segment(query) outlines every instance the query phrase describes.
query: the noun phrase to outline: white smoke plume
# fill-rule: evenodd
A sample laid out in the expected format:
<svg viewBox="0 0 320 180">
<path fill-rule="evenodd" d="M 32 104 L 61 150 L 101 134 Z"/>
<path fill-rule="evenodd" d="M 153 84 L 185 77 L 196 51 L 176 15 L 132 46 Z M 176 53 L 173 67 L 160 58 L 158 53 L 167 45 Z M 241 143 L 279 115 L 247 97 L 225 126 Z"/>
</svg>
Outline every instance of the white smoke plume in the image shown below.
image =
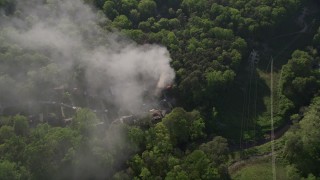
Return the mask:
<svg viewBox="0 0 320 180">
<path fill-rule="evenodd" d="M 161 88 L 172 82 L 174 78 L 174 72 L 170 65 L 170 56 L 166 48 L 156 45 L 139 45 L 132 41 L 114 32 L 108 32 L 102 29 L 99 25 L 108 23 L 108 20 L 102 16 L 97 16 L 90 7 L 85 4 L 80 0 L 30 0 L 26 1 L 19 1 L 16 8 L 17 10 L 13 17 L 1 16 L 1 23 L 5 38 L 11 42 L 25 49 L 43 53 L 49 57 L 51 64 L 57 65 L 58 72 L 57 76 L 52 77 L 53 81 L 56 86 L 64 85 L 73 75 L 75 67 L 79 67 L 84 71 L 83 80 L 86 84 L 85 93 L 92 96 L 104 98 L 124 110 L 135 113 L 139 113 L 139 107 L 145 102 L 145 92 L 155 92 L 157 88 Z M 36 73 L 29 72 L 28 75 L 33 75 Z M 42 76 L 38 74 L 34 76 Z"/>
</svg>

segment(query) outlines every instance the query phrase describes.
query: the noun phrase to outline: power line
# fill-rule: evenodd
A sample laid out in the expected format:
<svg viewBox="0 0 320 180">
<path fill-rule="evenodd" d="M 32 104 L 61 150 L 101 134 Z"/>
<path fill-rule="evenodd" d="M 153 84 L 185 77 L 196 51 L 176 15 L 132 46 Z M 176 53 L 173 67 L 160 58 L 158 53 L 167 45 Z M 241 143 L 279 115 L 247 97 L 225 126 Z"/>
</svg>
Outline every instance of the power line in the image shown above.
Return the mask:
<svg viewBox="0 0 320 180">
<path fill-rule="evenodd" d="M 247 87 L 249 87 L 249 83 L 250 82 L 246 81 L 246 84 L 243 95 L 243 105 L 241 122 L 240 139 L 240 147 L 242 150 L 242 141 L 244 138 L 244 133 L 247 129 L 247 120 L 248 104 L 248 100 L 247 102 L 249 95 L 250 97 L 250 88 Z M 252 57 L 252 51 L 249 56 L 248 61 L 250 69 L 251 71 Z M 248 74 L 248 79 L 251 79 L 251 73 Z"/>
<path fill-rule="evenodd" d="M 245 117 L 244 118 L 245 114 L 245 107 L 247 106 L 246 103 L 247 98 L 246 97 L 247 93 L 246 88 L 244 89 L 243 98 L 244 96 L 243 101 L 243 108 L 241 122 L 240 138 L 240 147 L 242 150 L 242 142 L 244 125 L 244 121 Z"/>
<path fill-rule="evenodd" d="M 273 180 L 276 180 L 276 168 L 275 164 L 276 164 L 275 160 L 276 154 L 275 156 L 274 143 L 274 137 L 275 139 L 274 132 L 274 128 L 273 111 L 273 59 L 271 56 L 271 111 L 270 109 L 271 117 L 271 142 L 272 158 L 272 168 Z"/>
<path fill-rule="evenodd" d="M 254 50 L 252 50 L 248 59 L 250 73 L 249 71 L 248 76 L 248 80 L 245 89 L 244 88 L 243 109 L 241 122 L 240 139 L 240 148 L 242 148 L 242 144 L 244 139 L 244 132 L 250 132 L 250 128 L 252 128 L 252 123 L 255 132 L 256 121 L 253 119 L 250 120 L 250 118 L 256 118 L 256 112 L 257 86 L 257 75 L 254 74 L 256 66 L 256 65 L 259 61 L 259 54 Z M 247 147 L 248 143 L 248 139 L 245 139 L 246 145 Z M 253 84 L 251 83 L 255 83 L 254 85 L 254 89 L 251 88 L 253 88 Z M 252 107 L 254 109 L 251 111 Z M 255 137 L 255 133 L 254 131 L 254 135 Z"/>
<path fill-rule="evenodd" d="M 258 74 L 256 74 L 255 79 L 255 87 L 254 102 L 254 107 L 253 122 L 254 130 L 253 134 L 254 138 L 254 146 L 256 142 L 256 122 L 257 118 L 256 120 L 257 116 L 257 93 L 258 95 L 257 90 L 257 88 Z"/>
<path fill-rule="evenodd" d="M 256 113 L 257 109 L 257 86 L 258 74 L 259 73 L 255 72 L 255 83 L 254 81 L 255 85 L 254 92 L 253 97 L 254 95 L 253 108 L 253 114 L 252 118 L 253 126 L 253 137 L 254 143 L 255 145 L 256 135 L 256 121 L 257 115 L 256 117 L 257 111 Z M 258 64 L 260 60 L 259 55 L 256 51 L 253 50 L 252 61 L 252 65 L 254 70 L 256 70 L 257 64 Z"/>
<path fill-rule="evenodd" d="M 249 124 L 251 104 L 251 94 L 252 84 L 252 80 L 254 68 L 254 64 L 250 66 L 251 70 L 250 75 L 249 85 L 248 98 L 247 114 L 246 125 L 246 129 L 248 133 L 249 131 Z M 246 140 L 246 145 L 247 147 L 248 140 Z"/>
</svg>

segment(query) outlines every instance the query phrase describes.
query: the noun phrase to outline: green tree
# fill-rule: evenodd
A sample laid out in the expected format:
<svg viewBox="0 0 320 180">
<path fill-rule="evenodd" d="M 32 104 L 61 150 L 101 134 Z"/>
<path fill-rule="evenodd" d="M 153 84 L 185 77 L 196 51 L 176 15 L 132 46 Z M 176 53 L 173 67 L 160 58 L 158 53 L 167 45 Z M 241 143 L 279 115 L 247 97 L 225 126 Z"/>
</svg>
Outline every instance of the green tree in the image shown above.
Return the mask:
<svg viewBox="0 0 320 180">
<path fill-rule="evenodd" d="M 292 180 L 300 180 L 301 178 L 300 174 L 299 173 L 298 169 L 297 169 L 293 166 L 288 165 L 287 167 L 286 165 L 286 173 L 288 178 Z"/>
<path fill-rule="evenodd" d="M 172 151 L 173 149 L 172 143 L 170 141 L 170 136 L 169 131 L 165 125 L 161 122 L 154 127 L 154 129 L 149 130 L 149 135 L 147 135 L 147 148 L 156 148 L 156 150 L 161 152 L 162 153 L 168 153 Z"/>
<path fill-rule="evenodd" d="M 123 32 L 123 33 L 134 40 L 138 43 L 142 43 L 141 44 L 145 42 L 146 36 L 143 32 L 144 31 L 142 31 L 138 29 L 130 30 L 126 29 L 121 31 Z"/>
<path fill-rule="evenodd" d="M 145 135 L 144 133 L 140 128 L 136 127 L 129 127 L 128 132 L 128 138 L 129 142 L 131 142 L 133 147 L 134 145 L 136 149 L 142 148 L 142 147 L 145 143 Z"/>
<path fill-rule="evenodd" d="M 229 40 L 233 38 L 234 36 L 234 34 L 232 30 L 220 28 L 221 27 L 215 27 L 211 29 L 216 38 L 220 39 L 221 40 Z"/>
<path fill-rule="evenodd" d="M 173 143 L 174 144 L 178 144 L 187 143 L 189 139 L 189 123 L 191 122 L 188 122 L 190 118 L 187 117 L 187 113 L 181 108 L 176 108 L 162 120 L 164 125 L 167 127 L 170 133 L 170 137 Z"/>
<path fill-rule="evenodd" d="M 13 117 L 14 124 L 13 129 L 14 127 L 14 133 L 15 131 L 16 135 L 21 136 L 26 136 L 28 133 L 29 129 L 29 125 L 26 117 L 19 115 L 17 115 Z"/>
<path fill-rule="evenodd" d="M 138 28 L 141 30 L 145 32 L 147 32 L 151 31 L 151 26 L 150 22 L 146 21 L 143 21 L 139 23 Z"/>
<path fill-rule="evenodd" d="M 124 15 L 120 15 L 118 16 L 114 19 L 112 24 L 113 24 L 114 27 L 121 29 L 130 29 L 132 25 L 131 21 Z"/>
<path fill-rule="evenodd" d="M 209 1 L 203 0 L 183 0 L 181 4 L 181 6 L 185 12 L 190 13 L 188 14 L 195 13 L 200 14 L 204 12 L 206 10 L 206 6 L 208 2 Z"/>
<path fill-rule="evenodd" d="M 6 143 L 1 144 L 0 149 L 0 156 L 3 158 L 13 162 L 24 162 L 25 158 L 24 157 L 24 153 L 26 146 L 26 138 L 21 136 L 14 136 L 16 135 L 12 136 L 8 139 L 4 142 Z"/>
<path fill-rule="evenodd" d="M 229 86 L 232 82 L 234 80 L 235 74 L 232 70 L 227 70 L 223 72 L 221 71 L 215 71 L 207 73 L 206 76 L 207 80 L 208 88 L 210 91 L 219 91 L 224 90 L 229 87 Z"/>
<path fill-rule="evenodd" d="M 44 124 L 45 125 L 40 125 L 32 132 L 31 136 L 33 140 L 26 148 L 24 153 L 24 157 L 28 165 L 28 168 L 32 174 L 32 179 L 45 179 L 51 177 L 54 179 L 57 178 L 64 178 L 63 175 L 65 175 L 68 170 L 69 166 L 74 160 L 74 150 L 79 148 L 81 138 L 77 132 L 69 128 L 62 128 L 58 127 L 54 128 L 51 128 Z"/>
<path fill-rule="evenodd" d="M 30 178 L 28 173 L 26 169 L 23 167 L 19 167 L 16 163 L 4 160 L 5 161 L 0 161 L 0 179 L 3 180 L 15 180 L 28 179 Z"/>
<path fill-rule="evenodd" d="M 183 170 L 180 165 L 176 165 L 178 166 L 174 166 L 173 170 L 172 168 L 171 171 L 168 172 L 165 178 L 165 180 L 175 180 L 177 179 L 182 180 L 186 180 L 190 179 L 188 177 L 188 173 Z"/>
<path fill-rule="evenodd" d="M 138 1 L 136 0 L 120 0 L 122 1 L 118 4 L 121 4 L 121 10 L 122 14 L 129 14 L 131 10 L 132 11 L 134 9 L 136 9 L 138 5 Z"/>
<path fill-rule="evenodd" d="M 319 174 L 320 172 L 319 168 L 320 164 L 320 138 L 319 140 L 320 134 L 319 130 L 320 126 L 319 118 L 320 116 L 320 97 L 316 97 L 318 98 L 313 99 L 311 106 L 307 113 L 306 113 L 304 117 L 299 124 L 301 125 L 301 138 L 303 143 L 303 147 L 304 151 L 308 156 L 310 160 L 310 164 L 308 164 L 308 170 L 313 174 Z"/>
<path fill-rule="evenodd" d="M 190 141 L 191 140 L 195 140 L 204 137 L 203 128 L 204 130 L 204 122 L 202 118 L 200 116 L 199 112 L 195 111 L 191 112 L 186 112 L 184 109 L 180 108 L 174 108 L 171 113 L 166 116 L 162 121 L 164 125 L 168 128 L 170 134 L 170 138 L 173 144 L 176 145 L 181 145 L 186 143 Z"/>
<path fill-rule="evenodd" d="M 98 121 L 96 115 L 89 109 L 83 108 L 85 109 L 78 109 L 74 117 L 71 125 L 73 129 L 78 130 L 81 134 L 85 136 L 89 136 L 92 135 L 93 131 L 94 127 L 95 129 L 95 124 L 99 122 Z"/>
<path fill-rule="evenodd" d="M 107 17 L 111 19 L 112 20 L 116 17 L 117 17 L 119 13 L 118 12 L 116 9 L 116 5 L 112 0 L 109 0 L 105 1 L 105 2 L 103 6 L 103 10 Z"/>
<path fill-rule="evenodd" d="M 204 152 L 200 150 L 195 150 L 187 156 L 184 161 L 182 165 L 183 168 L 188 174 L 189 179 L 220 179 L 217 169 L 210 165 L 210 160 L 209 160 Z"/>
<path fill-rule="evenodd" d="M 139 176 L 142 180 L 147 180 L 151 178 L 152 177 L 150 171 L 146 168 L 144 166 L 144 169 L 143 167 Z"/>
<path fill-rule="evenodd" d="M 134 25 L 137 26 L 138 23 L 139 25 L 140 15 L 140 14 L 137 9 L 132 9 L 129 14 L 129 18 Z"/>
<path fill-rule="evenodd" d="M 0 144 L 4 143 L 5 142 L 15 135 L 13 128 L 11 126 L 7 126 L 5 125 L 1 127 L 0 130 Z"/>
<path fill-rule="evenodd" d="M 317 79 L 317 74 L 312 70 L 312 66 L 314 59 L 309 53 L 304 51 L 297 50 L 293 52 L 292 57 L 287 64 L 283 66 L 282 71 L 282 80 L 279 88 L 281 93 L 293 102 L 295 106 L 303 105 L 309 102 L 309 101 L 318 89 L 320 85 L 319 81 Z"/>
<path fill-rule="evenodd" d="M 142 20 L 143 19 L 146 19 L 153 16 L 154 14 L 155 16 L 156 9 L 157 7 L 156 3 L 152 0 L 141 0 L 138 5 L 138 9 L 141 15 Z"/>
<path fill-rule="evenodd" d="M 213 140 L 201 145 L 199 148 L 201 150 L 206 153 L 210 160 L 216 167 L 223 164 L 224 163 L 228 160 L 228 155 L 229 151 L 228 144 L 226 139 L 220 136 L 218 136 L 213 139 Z"/>
<path fill-rule="evenodd" d="M 319 138 L 320 134 L 318 130 L 320 127 L 319 116 L 320 118 L 320 97 L 313 98 L 313 100 L 308 110 L 304 115 L 304 118 L 300 121 L 298 126 L 290 132 L 286 133 L 286 142 L 284 151 L 287 159 L 297 167 L 302 172 L 304 176 L 308 175 L 309 173 L 316 174 L 320 172 L 318 167 L 320 166 L 320 159 L 319 161 L 320 153 L 320 142 Z"/>
</svg>

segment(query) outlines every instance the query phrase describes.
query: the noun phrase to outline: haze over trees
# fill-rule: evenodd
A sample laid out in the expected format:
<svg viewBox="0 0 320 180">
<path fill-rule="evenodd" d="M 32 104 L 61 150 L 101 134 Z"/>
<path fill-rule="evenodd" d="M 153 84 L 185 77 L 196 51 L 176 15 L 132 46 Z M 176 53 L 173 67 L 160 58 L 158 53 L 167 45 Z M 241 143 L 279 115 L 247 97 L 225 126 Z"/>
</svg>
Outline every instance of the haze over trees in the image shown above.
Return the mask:
<svg viewBox="0 0 320 180">
<path fill-rule="evenodd" d="M 311 6 L 304 0 L 217 0 L 213 1 L 199 0 L 62 0 L 32 0 L 24 2 L 0 0 L 0 179 L 174 179 L 231 179 L 228 170 L 234 152 L 245 145 L 266 141 L 270 130 L 269 113 L 270 94 L 269 73 L 271 55 L 275 60 L 275 125 L 277 130 L 288 124 L 294 124 L 284 137 L 285 141 L 279 157 L 287 167 L 288 177 L 301 178 L 319 178 L 319 154 L 320 98 L 320 61 L 318 52 L 320 45 L 320 24 L 316 12 L 302 16 L 303 8 Z M 253 49 L 257 50 L 260 56 L 259 62 L 247 62 Z M 295 24 L 300 17 L 307 26 Z M 320 9 L 314 5 L 315 11 Z"/>
</svg>

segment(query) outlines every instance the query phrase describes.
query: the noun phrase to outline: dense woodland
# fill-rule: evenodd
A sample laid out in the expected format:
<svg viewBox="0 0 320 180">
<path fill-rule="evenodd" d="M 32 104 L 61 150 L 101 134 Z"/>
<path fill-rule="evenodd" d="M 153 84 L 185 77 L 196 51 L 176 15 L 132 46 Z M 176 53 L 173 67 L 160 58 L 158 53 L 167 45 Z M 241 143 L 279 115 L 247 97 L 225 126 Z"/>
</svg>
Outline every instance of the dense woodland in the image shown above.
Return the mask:
<svg viewBox="0 0 320 180">
<path fill-rule="evenodd" d="M 19 44 L 11 43 L 4 34 L 11 30 L 1 23 L 0 40 L 0 179 L 168 179 L 232 179 L 227 169 L 231 162 L 233 153 L 270 140 L 270 95 L 274 96 L 274 115 L 276 131 L 289 124 L 290 128 L 283 137 L 284 141 L 283 147 L 277 150 L 278 158 L 286 168 L 288 179 L 320 178 L 320 28 L 319 16 L 320 6 L 319 1 L 288 0 L 180 0 L 83 0 L 98 17 L 108 17 L 97 23 L 102 31 L 131 39 L 139 45 L 147 44 L 158 44 L 168 49 L 172 60 L 170 64 L 176 74 L 172 87 L 165 94 L 175 101 L 172 111 L 155 123 L 149 115 L 139 117 L 136 123 L 113 123 L 95 110 L 92 104 L 97 104 L 99 97 L 90 97 L 91 106 L 84 93 L 89 83 L 84 80 L 84 72 L 82 64 L 77 64 L 69 74 L 63 74 L 62 67 L 52 60 L 49 52 L 39 52 L 24 48 Z M 27 23 L 34 17 L 24 17 L 15 0 L 0 0 L 2 18 L 13 17 L 20 18 Z M 48 101 L 69 104 L 75 101 L 77 107 L 65 112 L 73 120 L 67 123 L 58 113 L 59 109 L 52 103 L 43 103 Z M 29 2 L 41 3 L 54 11 L 56 0 L 33 0 Z M 253 50 L 259 53 L 259 62 L 253 62 L 249 60 Z M 270 70 L 273 63 L 274 77 L 273 90 L 270 89 Z M 63 83 L 69 85 L 61 90 L 56 88 Z M 308 15 L 303 15 L 304 8 L 308 8 Z M 26 104 L 31 99 L 39 103 Z M 43 112 L 39 122 L 37 121 L 39 112 Z M 93 47 L 101 42 L 90 42 Z M 103 103 L 108 104 L 108 99 L 103 99 Z M 65 80 L 56 82 L 63 76 Z M 74 33 L 82 32 L 75 28 Z M 299 25 L 298 18 L 303 20 Z"/>
</svg>

